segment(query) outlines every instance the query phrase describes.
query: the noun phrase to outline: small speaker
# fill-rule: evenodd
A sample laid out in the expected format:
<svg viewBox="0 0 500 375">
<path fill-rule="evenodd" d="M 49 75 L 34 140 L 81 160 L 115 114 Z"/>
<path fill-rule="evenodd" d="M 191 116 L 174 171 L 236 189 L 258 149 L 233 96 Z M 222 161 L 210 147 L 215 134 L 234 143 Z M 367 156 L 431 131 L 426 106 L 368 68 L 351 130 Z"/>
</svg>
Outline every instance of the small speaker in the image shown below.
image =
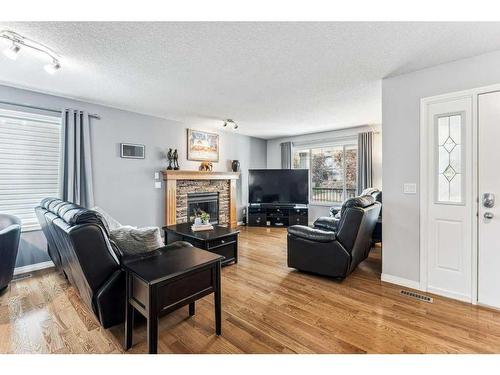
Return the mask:
<svg viewBox="0 0 500 375">
<path fill-rule="evenodd" d="M 145 145 L 135 144 L 121 143 L 120 146 L 120 154 L 121 158 L 142 159 L 146 158 L 145 157 Z"/>
</svg>

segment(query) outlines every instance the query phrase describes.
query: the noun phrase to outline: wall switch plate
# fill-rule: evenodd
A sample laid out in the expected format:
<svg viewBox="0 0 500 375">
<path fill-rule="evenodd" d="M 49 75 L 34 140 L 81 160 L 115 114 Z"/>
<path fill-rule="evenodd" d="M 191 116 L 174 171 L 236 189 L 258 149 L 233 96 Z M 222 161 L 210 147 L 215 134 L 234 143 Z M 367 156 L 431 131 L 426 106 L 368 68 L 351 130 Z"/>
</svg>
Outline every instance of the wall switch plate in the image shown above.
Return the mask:
<svg viewBox="0 0 500 375">
<path fill-rule="evenodd" d="M 154 186 L 156 189 L 161 189 L 162 187 L 161 181 L 155 181 Z"/>
<path fill-rule="evenodd" d="M 403 186 L 403 193 L 406 194 L 416 194 L 417 190 L 416 183 L 404 183 Z"/>
<path fill-rule="evenodd" d="M 157 180 L 160 178 L 159 173 L 160 172 L 155 172 L 154 174 L 154 178 Z"/>
</svg>

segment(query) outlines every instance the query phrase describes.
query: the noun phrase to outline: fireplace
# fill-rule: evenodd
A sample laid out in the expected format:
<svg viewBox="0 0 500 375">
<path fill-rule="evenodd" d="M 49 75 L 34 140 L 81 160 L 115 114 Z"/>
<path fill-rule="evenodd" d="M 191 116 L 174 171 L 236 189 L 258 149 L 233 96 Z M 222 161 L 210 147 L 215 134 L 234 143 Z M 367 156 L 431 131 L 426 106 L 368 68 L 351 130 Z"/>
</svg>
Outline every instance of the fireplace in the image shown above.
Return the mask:
<svg viewBox="0 0 500 375">
<path fill-rule="evenodd" d="M 240 172 L 203 171 L 166 170 L 162 172 L 165 183 L 165 225 L 173 225 L 188 222 L 188 194 L 195 193 L 218 193 L 218 218 L 215 214 L 213 218 L 218 220 L 218 225 L 233 227 L 237 227 L 237 181 L 240 177 Z"/>
<path fill-rule="evenodd" d="M 187 215 L 189 223 L 193 223 L 196 216 L 200 211 L 204 211 L 210 215 L 210 224 L 219 224 L 219 192 L 197 192 L 195 193 L 187 193 Z"/>
</svg>

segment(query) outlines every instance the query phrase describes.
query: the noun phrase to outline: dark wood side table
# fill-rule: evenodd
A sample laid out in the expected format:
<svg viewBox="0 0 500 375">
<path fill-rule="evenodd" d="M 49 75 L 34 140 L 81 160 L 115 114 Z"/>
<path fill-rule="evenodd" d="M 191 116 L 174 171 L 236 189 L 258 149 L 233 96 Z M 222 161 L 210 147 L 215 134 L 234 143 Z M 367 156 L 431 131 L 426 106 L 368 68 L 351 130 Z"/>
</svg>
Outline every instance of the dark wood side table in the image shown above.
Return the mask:
<svg viewBox="0 0 500 375">
<path fill-rule="evenodd" d="M 195 232 L 191 230 L 191 224 L 187 223 L 175 224 L 177 225 L 166 226 L 162 228 L 165 234 L 165 241 L 167 245 L 176 241 L 186 241 L 199 248 L 224 256 L 225 258 L 222 263 L 223 266 L 233 262 L 238 263 L 238 238 L 239 230 L 225 227 L 218 225 L 214 225 L 214 230 L 200 231 Z"/>
<path fill-rule="evenodd" d="M 221 335 L 221 279 L 220 272 L 222 256 L 190 246 L 184 246 L 178 248 L 166 250 L 161 254 L 132 261 L 123 265 L 126 275 L 126 310 L 125 333 L 125 350 L 131 349 L 133 338 L 134 314 L 138 310 L 147 320 L 148 353 L 157 353 L 158 327 L 159 316 L 189 304 L 189 316 L 195 315 L 195 301 L 209 294 L 214 293 L 216 334 Z"/>
</svg>

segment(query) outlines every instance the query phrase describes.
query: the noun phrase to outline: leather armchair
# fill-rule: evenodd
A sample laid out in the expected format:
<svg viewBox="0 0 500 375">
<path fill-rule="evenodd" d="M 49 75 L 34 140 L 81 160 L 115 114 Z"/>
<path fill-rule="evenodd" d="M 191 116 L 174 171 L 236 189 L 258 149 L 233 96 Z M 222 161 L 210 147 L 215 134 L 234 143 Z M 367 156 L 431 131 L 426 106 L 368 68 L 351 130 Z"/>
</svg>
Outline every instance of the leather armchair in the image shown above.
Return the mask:
<svg viewBox="0 0 500 375">
<path fill-rule="evenodd" d="M 379 216 L 372 235 L 372 239 L 373 243 L 382 242 L 382 208 L 381 208 Z M 379 201 L 382 205 L 382 192 L 376 188 L 366 188 L 361 194 L 361 196 L 371 195 L 378 203 Z M 338 221 L 340 217 L 341 206 L 334 206 L 330 208 L 330 218 L 334 218 Z M 329 218 L 325 217 L 321 217 L 314 223 L 316 227 L 317 226 L 321 227 L 323 222 L 327 221 Z"/>
<path fill-rule="evenodd" d="M 54 198 L 46 198 L 35 209 L 39 221 L 48 243 L 49 255 L 57 267 L 64 272 L 68 280 L 77 291 L 84 304 L 91 310 L 104 328 L 124 322 L 125 304 L 125 275 L 121 265 L 132 258 L 137 260 L 137 255 L 128 256 L 115 244 L 109 238 L 108 225 L 103 217 L 99 213 L 69 202 Z M 186 247 L 191 245 L 184 242 L 179 242 L 139 255 L 144 257 L 154 256 L 160 252 L 181 246 Z"/>
<path fill-rule="evenodd" d="M 359 196 L 364 196 L 369 195 L 375 198 L 375 200 L 381 203 L 382 203 L 382 192 L 377 188 L 373 188 L 372 186 L 371 188 L 367 188 L 363 190 Z M 333 206 L 330 208 L 330 217 L 334 217 L 339 218 L 339 215 L 341 210 L 342 204 L 338 204 Z"/>
<path fill-rule="evenodd" d="M 0 214 L 0 292 L 6 289 L 11 280 L 12 280 L 17 256 L 21 232 L 21 220 L 14 216 L 5 214 Z"/>
<path fill-rule="evenodd" d="M 287 245 L 287 262 L 289 267 L 304 271 L 337 278 L 344 278 L 352 272 L 360 262 L 367 258 L 372 244 L 372 234 L 380 212 L 381 204 L 371 196 L 363 196 L 346 200 L 341 208 L 340 219 L 330 218 L 321 218 L 316 221 L 314 228 L 303 226 L 292 226 L 288 228 Z"/>
</svg>

